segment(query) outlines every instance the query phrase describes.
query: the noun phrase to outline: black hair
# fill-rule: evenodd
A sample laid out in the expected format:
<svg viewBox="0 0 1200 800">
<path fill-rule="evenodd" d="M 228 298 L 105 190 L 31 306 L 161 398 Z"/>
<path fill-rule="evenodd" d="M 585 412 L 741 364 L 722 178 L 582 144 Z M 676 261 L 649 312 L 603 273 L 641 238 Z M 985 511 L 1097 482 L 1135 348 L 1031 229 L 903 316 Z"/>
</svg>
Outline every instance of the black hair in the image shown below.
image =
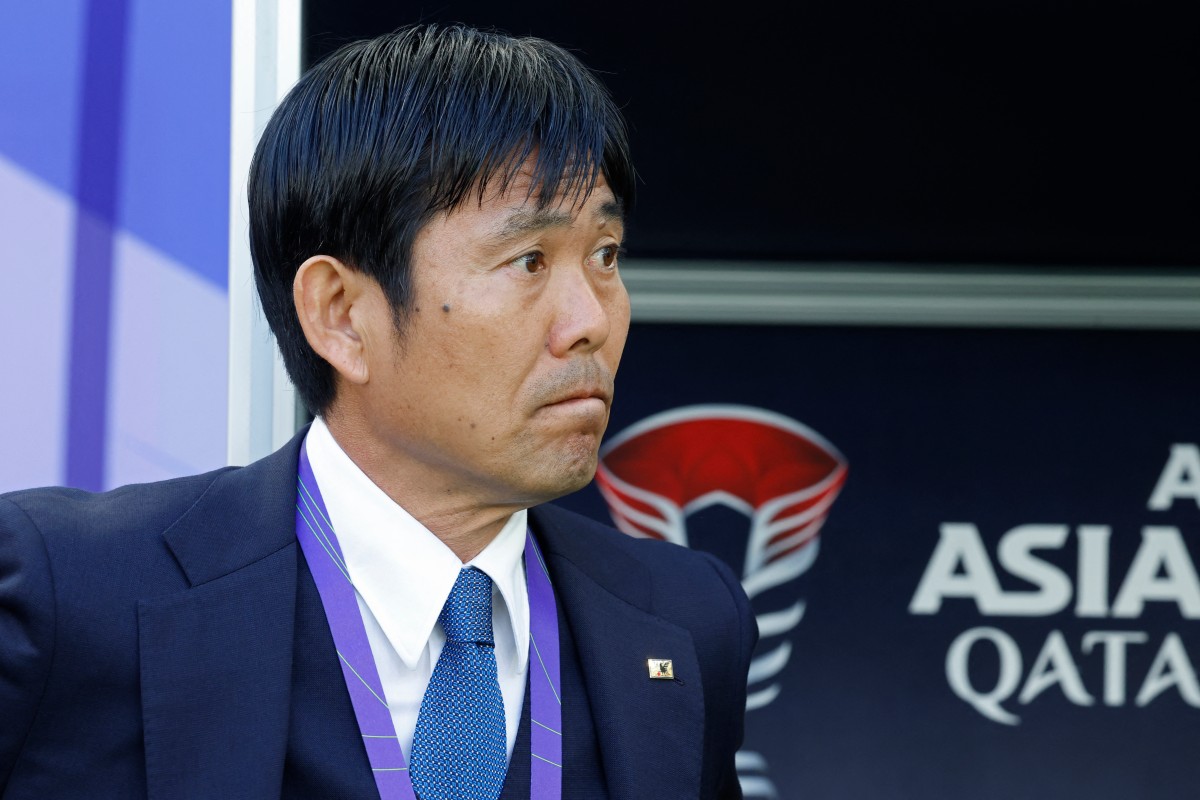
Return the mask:
<svg viewBox="0 0 1200 800">
<path fill-rule="evenodd" d="M 345 45 L 304 75 L 272 116 L 254 153 L 249 180 L 250 241 L 259 296 L 293 384 L 310 411 L 321 414 L 333 402 L 336 389 L 334 369 L 308 345 L 294 308 L 292 286 L 298 266 L 316 253 L 331 256 L 375 279 L 389 301 L 399 332 L 412 303 L 411 250 L 418 231 L 438 212 L 453 210 L 477 192 L 480 202 L 487 186 L 505 191 L 523 164 L 533 155 L 531 194 L 543 208 L 561 196 L 583 202 L 601 174 L 626 210 L 633 204 L 635 178 L 623 117 L 602 83 L 573 55 L 544 39 L 511 37 L 461 26 L 430 25 L 413 26 L 378 38 Z"/>
</svg>

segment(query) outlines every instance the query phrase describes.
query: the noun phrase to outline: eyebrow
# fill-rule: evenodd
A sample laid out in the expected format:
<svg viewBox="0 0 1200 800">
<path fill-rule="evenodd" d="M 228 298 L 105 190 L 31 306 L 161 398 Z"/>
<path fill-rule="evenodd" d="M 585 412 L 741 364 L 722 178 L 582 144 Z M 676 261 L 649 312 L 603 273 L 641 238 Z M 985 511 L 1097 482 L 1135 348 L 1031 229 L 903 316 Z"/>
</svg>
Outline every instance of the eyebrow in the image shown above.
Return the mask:
<svg viewBox="0 0 1200 800">
<path fill-rule="evenodd" d="M 529 212 L 525 211 L 514 213 L 495 229 L 494 234 L 497 241 L 506 241 L 537 232 L 553 228 L 569 226 L 574 218 L 569 212 L 561 210 L 540 210 Z M 621 200 L 616 199 L 601 205 L 592 217 L 599 223 L 614 222 L 624 224 L 624 205 Z"/>
</svg>

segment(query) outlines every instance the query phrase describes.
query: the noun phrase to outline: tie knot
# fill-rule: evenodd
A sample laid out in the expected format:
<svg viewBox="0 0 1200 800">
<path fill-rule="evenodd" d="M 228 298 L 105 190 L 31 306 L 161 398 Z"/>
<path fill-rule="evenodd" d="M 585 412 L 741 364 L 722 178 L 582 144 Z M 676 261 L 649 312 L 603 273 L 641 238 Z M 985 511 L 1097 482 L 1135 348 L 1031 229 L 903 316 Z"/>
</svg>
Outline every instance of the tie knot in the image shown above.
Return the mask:
<svg viewBox="0 0 1200 800">
<path fill-rule="evenodd" d="M 469 642 L 490 645 L 494 644 L 492 628 L 492 581 L 488 575 L 476 568 L 470 567 L 461 570 L 442 610 L 439 619 L 449 642 Z"/>
</svg>

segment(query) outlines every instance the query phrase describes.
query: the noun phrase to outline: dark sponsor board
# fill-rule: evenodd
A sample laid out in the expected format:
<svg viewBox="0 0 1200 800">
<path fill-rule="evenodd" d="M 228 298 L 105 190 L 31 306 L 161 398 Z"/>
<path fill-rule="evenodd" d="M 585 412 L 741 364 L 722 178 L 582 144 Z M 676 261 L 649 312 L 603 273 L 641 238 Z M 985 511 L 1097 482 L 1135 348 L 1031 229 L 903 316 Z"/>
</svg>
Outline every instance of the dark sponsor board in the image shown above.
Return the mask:
<svg viewBox="0 0 1200 800">
<path fill-rule="evenodd" d="M 1183 796 L 1200 783 L 1200 764 L 1191 754 L 1200 721 L 1197 558 L 1200 554 L 1200 377 L 1189 367 L 1200 341 L 1196 333 L 883 329 L 635 324 L 620 374 L 604 467 L 630 478 L 622 494 L 588 489 L 560 502 L 603 519 L 644 535 L 680 507 L 687 544 L 715 552 L 743 574 L 768 633 L 759 646 L 742 772 L 748 795 L 785 797 L 1162 798 Z M 779 484 L 748 504 L 746 472 L 775 481 L 756 453 L 778 445 L 724 442 L 717 422 L 700 447 L 686 430 L 651 441 L 635 466 L 615 457 L 624 441 L 682 419 L 727 418 L 729 414 L 792 421 L 835 454 L 847 471 L 828 505 L 807 517 L 802 503 L 788 512 L 796 523 L 772 529 L 785 537 L 811 521 L 820 526 L 806 564 L 763 582 L 764 558 L 754 556 L 754 527 L 774 522 L 754 513 L 770 497 L 818 484 L 833 466 Z"/>
</svg>

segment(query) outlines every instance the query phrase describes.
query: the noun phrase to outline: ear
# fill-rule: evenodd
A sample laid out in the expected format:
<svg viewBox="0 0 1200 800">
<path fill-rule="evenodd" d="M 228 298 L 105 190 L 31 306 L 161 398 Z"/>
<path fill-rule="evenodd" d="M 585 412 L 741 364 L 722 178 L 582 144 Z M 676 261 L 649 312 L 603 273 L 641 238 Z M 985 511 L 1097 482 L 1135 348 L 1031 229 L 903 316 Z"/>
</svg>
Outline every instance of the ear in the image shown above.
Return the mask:
<svg viewBox="0 0 1200 800">
<path fill-rule="evenodd" d="M 316 255 L 305 261 L 298 269 L 293 284 L 293 298 L 301 326 L 309 345 L 334 368 L 341 378 L 355 384 L 365 384 L 369 378 L 366 331 L 362 327 L 364 315 L 357 305 L 367 305 L 366 290 L 370 279 L 332 256 Z"/>
</svg>

